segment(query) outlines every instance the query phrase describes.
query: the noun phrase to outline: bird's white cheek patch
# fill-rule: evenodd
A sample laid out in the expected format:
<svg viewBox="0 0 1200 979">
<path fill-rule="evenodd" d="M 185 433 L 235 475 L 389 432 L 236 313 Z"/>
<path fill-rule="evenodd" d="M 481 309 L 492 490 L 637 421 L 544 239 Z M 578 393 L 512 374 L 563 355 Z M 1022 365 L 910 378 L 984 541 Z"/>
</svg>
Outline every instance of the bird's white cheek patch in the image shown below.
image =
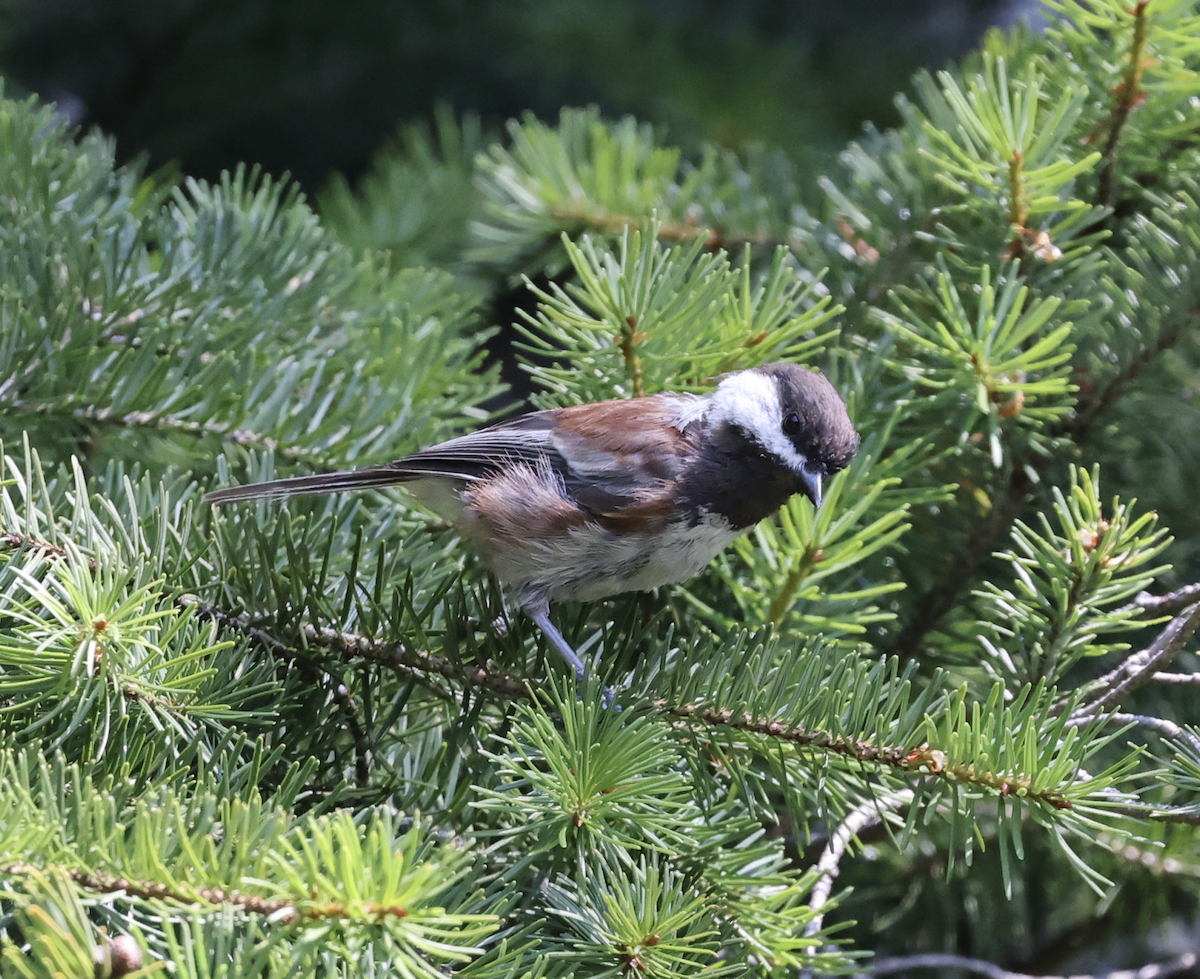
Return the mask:
<svg viewBox="0 0 1200 979">
<path fill-rule="evenodd" d="M 745 371 L 726 378 L 719 386 L 713 398 L 709 414 L 710 424 L 725 422 L 737 426 L 753 436 L 765 449 L 796 472 L 803 472 L 807 460 L 782 432 L 782 408 L 777 384 L 771 377 L 752 371 Z"/>
</svg>

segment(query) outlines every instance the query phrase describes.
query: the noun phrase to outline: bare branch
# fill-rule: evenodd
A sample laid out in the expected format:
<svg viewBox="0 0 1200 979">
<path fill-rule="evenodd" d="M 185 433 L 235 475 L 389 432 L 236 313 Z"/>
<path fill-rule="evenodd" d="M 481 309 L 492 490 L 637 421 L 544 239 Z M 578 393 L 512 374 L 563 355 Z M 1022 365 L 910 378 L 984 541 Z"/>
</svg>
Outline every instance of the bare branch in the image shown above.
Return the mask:
<svg viewBox="0 0 1200 979">
<path fill-rule="evenodd" d="M 1193 583 L 1161 596 L 1157 596 L 1145 591 L 1138 594 L 1128 608 L 1148 612 L 1152 614 L 1160 614 L 1176 610 L 1192 603 L 1200 599 L 1200 583 Z"/>
<path fill-rule="evenodd" d="M 1097 696 L 1077 709 L 1069 718 L 1074 726 L 1092 721 L 1107 709 L 1119 703 L 1134 690 L 1150 682 L 1156 673 L 1176 655 L 1200 625 L 1200 601 L 1185 609 L 1165 627 L 1151 645 L 1129 656 L 1113 671 L 1088 686 Z M 1061 701 L 1054 706 L 1059 714 L 1065 708 L 1066 701 Z"/>
<path fill-rule="evenodd" d="M 1157 672 L 1151 676 L 1151 682 L 1169 685 L 1200 685 L 1200 673 L 1193 672 L 1184 674 Z"/>
<path fill-rule="evenodd" d="M 1187 952 L 1163 962 L 1150 964 L 1135 970 L 1119 970 L 1094 976 L 1078 975 L 1067 977 L 1033 977 L 1023 973 L 1013 972 L 986 961 L 948 953 L 935 953 L 920 955 L 894 957 L 878 960 L 864 970 L 864 975 L 881 975 L 918 969 L 959 969 L 986 976 L 990 979 L 1158 979 L 1194 968 L 1198 960 L 1196 953 Z"/>
<path fill-rule="evenodd" d="M 1185 807 L 1181 807 L 1177 809 L 1170 809 L 1154 810 L 1148 813 L 1140 812 L 1131 812 L 1130 815 L 1146 818 L 1154 822 L 1171 823 L 1195 826 L 1200 826 L 1200 813 Z"/>
<path fill-rule="evenodd" d="M 1191 878 L 1200 878 L 1200 865 L 1186 863 L 1174 857 L 1165 855 L 1161 850 L 1139 847 L 1126 838 L 1102 832 L 1097 838 L 1097 843 L 1106 848 L 1115 856 L 1128 863 L 1158 874 Z"/>
<path fill-rule="evenodd" d="M 1154 731 L 1162 737 L 1180 741 L 1186 741 L 1200 754 L 1200 739 L 1191 731 L 1168 719 L 1147 715 L 1114 712 L 1105 716 L 1106 723 L 1115 724 L 1134 724 Z M 1075 728 L 1086 726 L 1093 721 L 1094 716 L 1089 716 L 1077 718 L 1074 716 L 1066 721 L 1064 727 Z"/>
<path fill-rule="evenodd" d="M 904 789 L 877 798 L 869 799 L 851 811 L 831 836 L 816 866 L 821 874 L 811 892 L 809 907 L 815 914 L 806 927 L 806 936 L 815 936 L 823 925 L 823 909 L 829 899 L 835 879 L 839 874 L 839 864 L 850 843 L 857 835 L 882 821 L 884 813 L 908 805 L 914 797 L 912 790 Z"/>
<path fill-rule="evenodd" d="M 363 725 L 358 702 L 344 682 L 337 682 L 333 690 L 333 699 L 343 711 L 346 717 L 347 727 L 353 739 L 355 748 L 355 765 L 356 785 L 361 788 L 370 785 L 370 767 L 371 751 L 367 733 Z"/>
</svg>

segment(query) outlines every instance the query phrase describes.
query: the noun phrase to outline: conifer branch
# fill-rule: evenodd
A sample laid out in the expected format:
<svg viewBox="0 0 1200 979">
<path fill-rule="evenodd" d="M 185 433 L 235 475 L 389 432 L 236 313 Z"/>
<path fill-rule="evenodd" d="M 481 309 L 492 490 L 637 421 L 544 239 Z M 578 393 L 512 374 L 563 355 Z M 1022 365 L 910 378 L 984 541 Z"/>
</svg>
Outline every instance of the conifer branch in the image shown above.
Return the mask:
<svg viewBox="0 0 1200 979">
<path fill-rule="evenodd" d="M 279 923 L 286 926 L 303 921 L 319 921 L 343 919 L 350 913 L 345 905 L 339 902 L 307 903 L 299 908 L 294 901 L 283 899 L 268 899 L 238 892 L 229 892 L 219 888 L 198 888 L 189 892 L 180 891 L 155 881 L 134 882 L 121 877 L 66 868 L 60 868 L 80 889 L 96 894 L 122 894 L 141 901 L 161 901 L 184 906 L 193 905 L 200 901 L 215 906 L 230 905 L 246 913 L 274 918 Z M 373 920 L 389 917 L 408 918 L 409 912 L 405 907 L 365 904 L 362 909 L 365 916 Z M 0 867 L 1 874 L 19 876 L 45 873 L 46 869 L 23 864 Z"/>
<path fill-rule="evenodd" d="M 137 411 L 119 414 L 104 408 L 93 406 L 66 408 L 58 404 L 33 404 L 15 401 L 7 403 L 6 408 L 42 417 L 66 417 L 90 425 L 175 433 L 201 438 L 213 438 L 229 444 L 272 452 L 288 462 L 295 462 L 308 457 L 309 453 L 298 447 L 283 446 L 274 438 L 248 429 L 231 427 L 220 423 L 204 423 L 148 411 Z"/>
<path fill-rule="evenodd" d="M 663 700 L 654 703 L 669 715 L 685 720 L 765 736 L 803 747 L 813 748 L 858 761 L 879 764 L 902 772 L 933 776 L 943 780 L 993 790 L 1002 796 L 1019 795 L 1029 800 L 1043 803 L 1059 810 L 1070 810 L 1074 806 L 1062 792 L 1047 788 L 1034 790 L 1032 777 L 1001 776 L 964 764 L 946 761 L 945 752 L 923 745 L 912 749 L 835 736 L 825 731 L 809 731 L 799 726 L 745 714 L 739 715 L 731 710 L 692 704 L 669 706 Z"/>
<path fill-rule="evenodd" d="M 731 710 L 692 704 L 672 705 L 660 700 L 654 704 L 670 716 L 715 727 L 723 727 L 742 732 L 762 735 L 803 747 L 811 747 L 863 762 L 874 762 L 898 769 L 905 769 L 910 750 L 903 747 L 878 745 L 867 741 L 839 738 L 823 731 L 808 731 L 798 726 L 745 714 L 740 715 Z"/>
<path fill-rule="evenodd" d="M 72 881 L 83 890 L 96 894 L 123 894 L 135 899 L 147 901 L 162 901 L 185 906 L 201 901 L 213 905 L 230 904 L 248 913 L 270 916 L 292 909 L 292 913 L 283 915 L 283 922 L 291 923 L 299 919 L 300 915 L 295 909 L 294 902 L 283 900 L 272 901 L 251 895 L 226 892 L 219 888 L 199 888 L 190 892 L 182 892 L 155 881 L 135 882 L 116 876 L 87 872 L 64 867 L 59 869 Z M 45 873 L 47 869 L 26 864 L 14 864 L 0 867 L 0 873 L 15 876 L 25 876 Z"/>
<path fill-rule="evenodd" d="M 0 532 L 0 549 L 10 551 L 28 550 L 45 554 L 54 559 L 65 559 L 68 555 L 66 550 L 60 546 L 46 541 L 38 540 L 10 531 Z M 88 559 L 89 567 L 94 568 L 94 561 Z"/>
<path fill-rule="evenodd" d="M 955 606 L 962 594 L 973 585 L 977 572 L 1011 531 L 1032 486 L 1023 465 L 1014 458 L 1012 472 L 999 503 L 993 509 L 989 519 L 983 522 L 956 559 L 938 587 L 928 592 L 917 602 L 909 622 L 899 633 L 891 652 L 903 661 L 918 655 L 925 638 Z"/>
<path fill-rule="evenodd" d="M 788 244 L 768 235 L 729 231 L 720 227 L 680 222 L 664 221 L 657 226 L 659 240 L 667 242 L 687 243 L 703 241 L 705 250 L 713 252 L 732 249 L 746 245 L 768 249 Z M 649 222 L 647 218 L 621 213 L 597 213 L 582 207 L 557 205 L 548 209 L 549 216 L 557 222 L 590 228 L 611 234 L 618 234 L 629 228 L 645 228 Z"/>
<path fill-rule="evenodd" d="M 1103 164 L 1100 171 L 1097 184 L 1097 197 L 1101 204 L 1108 205 L 1112 203 L 1113 180 L 1116 163 L 1116 148 L 1123 129 L 1133 111 L 1145 101 L 1146 94 L 1142 87 L 1142 80 L 1147 66 L 1146 45 L 1148 22 L 1147 9 L 1149 0 L 1139 0 L 1129 12 L 1134 18 L 1132 34 L 1124 77 L 1115 90 L 1116 100 L 1108 116 L 1092 135 L 1093 140 L 1103 134 L 1107 136 L 1102 152 Z"/>
<path fill-rule="evenodd" d="M 1029 215 L 1029 209 L 1022 177 L 1023 171 L 1023 154 L 1015 148 L 1012 152 L 1008 167 L 1009 197 L 1009 221 L 1016 229 L 1025 229 Z"/>
<path fill-rule="evenodd" d="M 794 603 L 796 595 L 804 581 L 823 557 L 821 549 L 814 546 L 810 543 L 789 570 L 768 608 L 768 620 L 777 630 Z"/>
<path fill-rule="evenodd" d="M 1136 382 L 1159 355 L 1177 346 L 1183 336 L 1191 334 L 1200 318 L 1200 308 L 1192 308 L 1182 317 L 1160 332 L 1154 344 L 1143 348 L 1121 368 L 1118 374 L 1100 389 L 1085 400 L 1081 398 L 1077 405 L 1073 417 L 1061 426 L 1061 434 L 1068 436 L 1079 445 L 1086 441 L 1097 421 L 1118 402 L 1125 391 Z"/>
<path fill-rule="evenodd" d="M 401 643 L 378 642 L 362 635 L 340 632 L 328 627 L 318 628 L 306 622 L 299 628 L 305 644 L 334 651 L 346 660 L 361 659 L 389 667 L 409 675 L 436 674 L 454 682 L 490 689 L 511 697 L 526 698 L 531 695 L 525 683 L 504 673 L 454 662 L 421 650 L 414 650 Z M 210 619 L 252 638 L 278 653 L 293 653 L 298 647 L 254 624 L 248 615 L 231 613 L 200 602 L 195 596 L 185 595 L 176 600 L 180 606 L 193 608 L 201 619 Z"/>
<path fill-rule="evenodd" d="M 622 325 L 618 342 L 618 346 L 624 359 L 634 397 L 643 397 L 646 393 L 641 359 L 637 351 L 637 344 L 645 338 L 645 334 L 639 331 L 636 319 L 632 316 L 627 316 Z"/>
</svg>

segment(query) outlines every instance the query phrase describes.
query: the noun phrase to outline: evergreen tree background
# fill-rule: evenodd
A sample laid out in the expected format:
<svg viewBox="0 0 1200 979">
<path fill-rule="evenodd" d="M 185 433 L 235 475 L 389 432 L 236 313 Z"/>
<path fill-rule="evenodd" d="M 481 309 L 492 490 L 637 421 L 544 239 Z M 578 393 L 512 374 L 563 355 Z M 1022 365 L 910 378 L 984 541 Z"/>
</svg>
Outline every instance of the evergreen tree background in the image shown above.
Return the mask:
<svg viewBox="0 0 1200 979">
<path fill-rule="evenodd" d="M 747 129 L 695 126 L 678 137 L 592 108 L 524 116 L 504 127 L 449 106 L 381 151 L 362 178 L 323 185 L 313 209 L 294 183 L 249 165 L 204 179 L 117 157 L 113 142 L 26 98 L 0 101 L 0 964 L 4 976 L 680 976 L 1006 969 L 1040 974 L 1158 963 L 1145 978 L 1197 968 L 1190 947 L 1168 948 L 1166 930 L 1194 925 L 1200 872 L 1200 671 L 1191 638 L 1200 619 L 1197 481 L 1200 21 L 1191 3 L 1054 0 L 1046 29 L 990 33 L 954 70 L 916 75 L 889 131 L 868 129 L 835 156 L 800 147 L 818 116 L 724 114 Z M 580 689 L 523 618 L 506 615 L 493 585 L 453 533 L 399 491 L 211 510 L 200 497 L 215 485 L 385 461 L 493 418 L 514 400 L 487 345 L 509 335 L 522 398 L 534 407 L 710 387 L 719 372 L 785 358 L 821 367 L 844 393 L 865 442 L 818 512 L 798 499 L 683 586 L 554 612 L 594 673 Z M 21 62 L 37 21 L 9 17 L 9 60 Z M 555 23 L 528 6 L 512 18 L 558 43 Z M 207 168 L 167 139 L 154 152 Z M 688 73 L 668 63 L 669 93 Z"/>
</svg>

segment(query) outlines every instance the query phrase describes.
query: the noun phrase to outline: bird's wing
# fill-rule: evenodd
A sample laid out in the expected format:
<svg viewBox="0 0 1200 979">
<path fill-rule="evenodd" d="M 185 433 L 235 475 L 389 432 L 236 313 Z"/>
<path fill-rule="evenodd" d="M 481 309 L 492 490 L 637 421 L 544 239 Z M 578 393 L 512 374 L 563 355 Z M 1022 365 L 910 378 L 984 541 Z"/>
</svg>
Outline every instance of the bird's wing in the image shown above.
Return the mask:
<svg viewBox="0 0 1200 979">
<path fill-rule="evenodd" d="M 668 519 L 675 505 L 675 485 L 694 449 L 692 427 L 678 424 L 692 403 L 686 396 L 663 395 L 624 401 L 612 401 L 559 410 L 553 433 L 554 448 L 565 463 L 564 476 L 568 492 L 579 505 L 607 523 L 629 530 L 657 527 Z"/>
</svg>

